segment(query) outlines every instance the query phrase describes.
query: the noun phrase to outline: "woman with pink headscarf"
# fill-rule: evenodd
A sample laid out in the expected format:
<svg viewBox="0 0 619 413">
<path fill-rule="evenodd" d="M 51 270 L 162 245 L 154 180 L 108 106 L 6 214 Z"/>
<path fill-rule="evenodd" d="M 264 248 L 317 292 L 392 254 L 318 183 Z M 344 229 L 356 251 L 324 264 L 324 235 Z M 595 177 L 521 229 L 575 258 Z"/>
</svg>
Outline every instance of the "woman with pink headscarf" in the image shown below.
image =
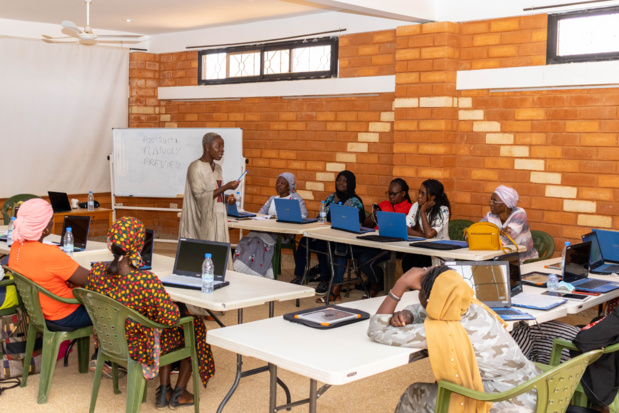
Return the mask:
<svg viewBox="0 0 619 413">
<path fill-rule="evenodd" d="M 51 233 L 53 225 L 53 211 L 51 205 L 43 199 L 35 198 L 27 201 L 20 207 L 14 225 L 13 238 L 14 242 L 10 251 L 8 266 L 14 270 L 56 295 L 65 298 L 74 298 L 72 292 L 73 286 L 83 287 L 88 277 L 89 271 L 81 266 L 61 250 L 58 246 L 42 243 L 43 239 Z M 48 328 L 53 331 L 72 331 L 92 324 L 90 318 L 82 305 L 61 303 L 40 293 L 40 303 Z"/>
<path fill-rule="evenodd" d="M 501 184 L 494 192 L 490 198 L 490 211 L 480 222 L 489 222 L 495 224 L 502 230 L 508 233 L 513 240 L 519 245 L 526 247 L 528 251 L 519 253 L 520 264 L 529 259 L 538 258 L 538 254 L 535 248 L 528 223 L 527 215 L 524 209 L 517 207 L 519 197 L 517 191 Z M 512 243 L 506 237 L 500 236 L 504 245 L 509 245 Z"/>
</svg>

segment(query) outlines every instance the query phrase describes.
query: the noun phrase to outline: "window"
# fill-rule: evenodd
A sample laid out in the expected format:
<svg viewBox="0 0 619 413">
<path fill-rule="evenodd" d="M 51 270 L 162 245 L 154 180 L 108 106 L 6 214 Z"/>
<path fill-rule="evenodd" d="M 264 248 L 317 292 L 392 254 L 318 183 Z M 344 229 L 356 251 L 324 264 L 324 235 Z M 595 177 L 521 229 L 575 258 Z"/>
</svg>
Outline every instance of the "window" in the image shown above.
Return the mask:
<svg viewBox="0 0 619 413">
<path fill-rule="evenodd" d="M 338 37 L 300 40 L 298 41 L 207 50 L 199 52 L 198 71 L 198 81 L 199 85 L 303 79 L 337 77 Z"/>
<path fill-rule="evenodd" d="M 619 59 L 619 7 L 615 7 L 548 15 L 548 35 L 547 64 L 608 60 L 614 60 Z"/>
</svg>

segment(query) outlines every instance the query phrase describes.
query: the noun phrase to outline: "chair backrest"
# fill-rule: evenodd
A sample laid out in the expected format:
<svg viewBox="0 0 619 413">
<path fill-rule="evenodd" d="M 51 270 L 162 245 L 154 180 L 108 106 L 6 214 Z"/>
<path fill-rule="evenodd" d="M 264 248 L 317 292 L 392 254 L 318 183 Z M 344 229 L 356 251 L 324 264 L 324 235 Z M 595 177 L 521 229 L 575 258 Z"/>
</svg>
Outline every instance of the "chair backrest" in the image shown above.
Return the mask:
<svg viewBox="0 0 619 413">
<path fill-rule="evenodd" d="M 543 231 L 535 230 L 531 230 L 531 233 L 534 244 L 534 248 L 538 251 L 539 258 L 526 261 L 531 262 L 543 260 L 551 258 L 555 250 L 555 245 L 553 237 L 549 234 Z"/>
<path fill-rule="evenodd" d="M 113 359 L 126 360 L 129 356 L 126 335 L 125 322 L 128 318 L 146 327 L 153 328 L 164 328 L 169 327 L 152 321 L 136 311 L 127 307 L 115 300 L 99 293 L 82 288 L 74 288 L 73 293 L 76 299 L 84 305 L 92 321 L 94 329 L 97 333 L 99 344 L 99 349 L 107 356 Z"/>
<path fill-rule="evenodd" d="M 35 198 L 40 198 L 39 196 L 31 194 L 19 194 L 11 197 L 7 199 L 3 205 L 1 210 L 4 218 L 4 225 L 8 225 L 9 221 L 10 221 L 10 217 L 15 215 L 13 211 L 10 214 L 8 211 L 9 209 L 13 209 L 13 205 L 18 202 L 27 200 Z"/>
<path fill-rule="evenodd" d="M 5 271 L 9 271 L 13 274 L 14 280 L 16 286 L 22 303 L 28 314 L 30 324 L 34 325 L 39 331 L 43 331 L 46 327 L 46 325 L 39 298 L 39 292 L 51 294 L 45 289 L 19 273 L 5 266 Z"/>
<path fill-rule="evenodd" d="M 463 241 L 465 240 L 464 236 L 463 231 L 475 222 L 469 220 L 463 219 L 457 219 L 449 221 L 448 230 L 449 236 L 451 240 L 458 240 Z"/>
</svg>

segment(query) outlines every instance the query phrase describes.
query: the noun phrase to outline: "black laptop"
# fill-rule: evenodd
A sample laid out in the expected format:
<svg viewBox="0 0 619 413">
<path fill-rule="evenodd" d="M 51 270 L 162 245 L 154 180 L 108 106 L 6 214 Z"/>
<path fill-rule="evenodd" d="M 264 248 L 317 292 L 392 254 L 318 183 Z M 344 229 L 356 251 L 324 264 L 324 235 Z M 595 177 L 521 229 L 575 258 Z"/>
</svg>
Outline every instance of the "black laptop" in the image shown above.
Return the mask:
<svg viewBox="0 0 619 413">
<path fill-rule="evenodd" d="M 61 192 L 56 192 L 48 191 L 48 195 L 53 209 L 53 212 L 56 213 L 68 212 L 72 210 L 67 193 Z"/>
<path fill-rule="evenodd" d="M 588 292 L 592 292 L 605 293 L 619 288 L 619 284 L 614 282 L 603 280 L 588 278 L 591 247 L 591 241 L 578 244 L 570 245 L 566 247 L 565 264 L 563 270 L 563 281 L 570 283 L 578 290 Z"/>
<path fill-rule="evenodd" d="M 72 228 L 72 230 L 74 237 L 74 251 L 82 251 L 86 249 L 91 219 L 91 216 L 81 216 L 65 215 L 63 225 L 60 243 L 59 244 L 61 248 L 63 247 L 65 234 L 68 227 Z"/>
</svg>

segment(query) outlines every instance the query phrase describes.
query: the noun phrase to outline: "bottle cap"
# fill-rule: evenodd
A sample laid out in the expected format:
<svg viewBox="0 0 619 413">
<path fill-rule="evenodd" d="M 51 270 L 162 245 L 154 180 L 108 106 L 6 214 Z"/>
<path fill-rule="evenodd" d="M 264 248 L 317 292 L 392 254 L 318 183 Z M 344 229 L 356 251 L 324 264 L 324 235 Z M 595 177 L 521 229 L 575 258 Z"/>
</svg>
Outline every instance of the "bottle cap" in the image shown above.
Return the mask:
<svg viewBox="0 0 619 413">
<path fill-rule="evenodd" d="M 326 202 L 324 200 L 320 202 L 323 204 Z"/>
<path fill-rule="evenodd" d="M 205 253 L 205 258 L 211 258 L 212 254 L 211 256 L 211 253 Z"/>
<path fill-rule="evenodd" d="M 89 191 L 90 194 L 92 194 L 92 191 Z"/>
<path fill-rule="evenodd" d="M 11 216 L 10 221 L 14 221 L 16 218 L 17 217 L 12 217 Z"/>
<path fill-rule="evenodd" d="M 66 232 L 72 232 L 72 227 L 67 227 L 66 230 Z"/>
<path fill-rule="evenodd" d="M 565 246 L 568 246 L 572 244 L 568 241 L 565 241 Z"/>
</svg>

